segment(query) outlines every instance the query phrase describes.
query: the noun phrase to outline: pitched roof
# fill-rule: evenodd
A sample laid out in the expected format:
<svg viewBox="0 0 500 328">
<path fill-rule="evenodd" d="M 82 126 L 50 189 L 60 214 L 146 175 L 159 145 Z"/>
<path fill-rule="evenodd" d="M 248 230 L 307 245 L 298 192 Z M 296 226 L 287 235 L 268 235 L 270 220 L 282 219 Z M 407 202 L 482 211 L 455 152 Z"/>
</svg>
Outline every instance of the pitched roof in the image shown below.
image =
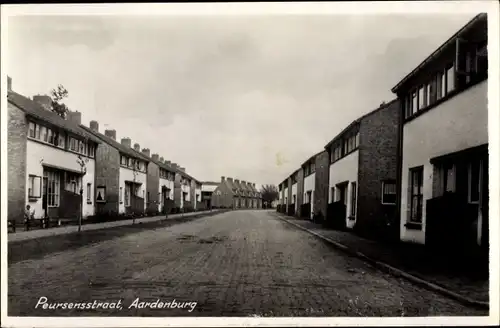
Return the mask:
<svg viewBox="0 0 500 328">
<path fill-rule="evenodd" d="M 23 111 L 27 114 L 52 125 L 70 132 L 78 136 L 91 140 L 96 143 L 100 143 L 100 140 L 73 122 L 63 118 L 54 112 L 46 110 L 46 109 L 36 102 L 28 98 L 13 91 L 8 91 L 7 97 L 9 102 Z"/>
<path fill-rule="evenodd" d="M 221 183 L 220 182 L 204 181 L 200 183 L 204 184 L 202 185 L 213 185 L 217 186 Z"/>
<path fill-rule="evenodd" d="M 127 155 L 144 160 L 149 162 L 150 160 L 143 154 L 136 151 L 132 148 L 125 146 L 113 139 L 99 132 L 93 130 L 83 125 L 79 125 L 87 131 L 100 139 L 104 142 L 105 142 L 119 151 Z"/>
<path fill-rule="evenodd" d="M 439 55 L 444 49 L 453 44 L 453 42 L 462 35 L 468 30 L 472 28 L 477 24 L 483 23 L 487 24 L 487 13 L 480 13 L 474 17 L 461 28 L 439 47 L 425 59 L 399 82 L 390 90 L 394 93 L 396 93 L 402 85 L 406 83 L 409 79 L 416 75 L 421 69 L 429 63 L 431 59 Z"/>
<path fill-rule="evenodd" d="M 327 149 L 334 143 L 343 137 L 344 133 L 348 132 L 351 128 L 358 124 L 365 118 L 379 111 L 388 107 L 399 100 L 396 98 L 389 102 L 379 106 L 379 107 L 367 113 L 355 120 L 333 138 L 324 148 Z"/>
</svg>

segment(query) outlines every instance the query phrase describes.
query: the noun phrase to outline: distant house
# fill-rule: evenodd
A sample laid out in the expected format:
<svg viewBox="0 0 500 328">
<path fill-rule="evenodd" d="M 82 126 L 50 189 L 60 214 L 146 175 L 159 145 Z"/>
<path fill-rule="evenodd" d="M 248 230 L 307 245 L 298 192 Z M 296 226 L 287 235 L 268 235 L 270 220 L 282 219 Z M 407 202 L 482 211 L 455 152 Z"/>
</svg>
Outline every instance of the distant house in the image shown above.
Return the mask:
<svg viewBox="0 0 500 328">
<path fill-rule="evenodd" d="M 262 197 L 255 187 L 255 183 L 250 183 L 245 181 L 241 181 L 238 179 L 229 178 L 221 177 L 221 181 L 212 193 L 211 202 L 213 207 L 222 208 L 232 208 L 236 209 L 241 208 L 262 208 Z"/>
</svg>

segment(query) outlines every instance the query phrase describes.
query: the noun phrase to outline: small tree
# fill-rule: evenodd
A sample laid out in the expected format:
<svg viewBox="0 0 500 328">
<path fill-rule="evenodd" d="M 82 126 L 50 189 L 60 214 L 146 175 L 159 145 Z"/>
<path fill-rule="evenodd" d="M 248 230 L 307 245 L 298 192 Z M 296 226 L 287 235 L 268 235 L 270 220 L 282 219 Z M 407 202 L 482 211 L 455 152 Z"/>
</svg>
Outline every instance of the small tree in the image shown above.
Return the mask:
<svg viewBox="0 0 500 328">
<path fill-rule="evenodd" d="M 263 185 L 261 189 L 261 191 L 262 201 L 267 203 L 271 206 L 272 202 L 279 199 L 279 195 L 278 188 L 274 185 Z"/>
<path fill-rule="evenodd" d="M 69 108 L 63 103 L 61 101 L 68 96 L 68 92 L 63 86 L 59 84 L 56 89 L 52 89 L 51 91 L 52 101 L 52 111 L 54 112 L 63 118 L 65 118 L 69 110 Z"/>
</svg>

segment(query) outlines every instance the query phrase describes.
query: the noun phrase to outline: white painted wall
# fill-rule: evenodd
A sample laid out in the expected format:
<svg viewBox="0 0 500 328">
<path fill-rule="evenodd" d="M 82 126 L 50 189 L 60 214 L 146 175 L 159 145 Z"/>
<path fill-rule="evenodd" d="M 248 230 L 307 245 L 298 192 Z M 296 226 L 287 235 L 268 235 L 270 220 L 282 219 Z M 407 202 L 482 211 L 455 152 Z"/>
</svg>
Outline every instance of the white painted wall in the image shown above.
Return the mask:
<svg viewBox="0 0 500 328">
<path fill-rule="evenodd" d="M 35 175 L 43 178 L 43 168 L 42 163 L 44 163 L 66 169 L 80 172 L 81 168 L 77 161 L 78 154 L 60 149 L 37 142 L 28 139 L 27 144 L 26 181 L 26 204 L 30 204 L 31 210 L 35 210 L 35 218 L 43 218 L 42 202 L 42 198 L 38 198 L 36 202 L 28 201 L 29 175 Z M 83 217 L 94 215 L 95 203 L 95 184 L 95 160 L 87 157 L 82 157 L 89 160 L 86 165 L 86 173 L 82 180 L 83 192 Z M 92 183 L 91 194 L 92 204 L 87 204 L 87 183 Z M 64 183 L 61 177 L 60 183 Z"/>
<path fill-rule="evenodd" d="M 119 204 L 119 212 L 124 214 L 125 210 L 125 181 L 134 181 L 134 171 L 128 168 L 120 167 L 119 181 L 119 185 L 121 189 L 122 195 L 121 194 L 122 204 Z M 136 171 L 136 175 L 135 180 L 138 183 L 142 183 L 139 190 L 137 196 L 145 198 L 146 188 L 146 173 Z M 146 207 L 146 202 L 144 202 L 144 210 Z"/>
<path fill-rule="evenodd" d="M 402 190 L 401 201 L 401 239 L 408 242 L 425 243 L 426 201 L 432 197 L 433 166 L 429 162 L 431 158 L 488 143 L 487 81 L 485 81 L 455 96 L 404 125 L 403 136 Z M 423 207 L 422 230 L 406 230 L 408 198 L 409 168 L 424 165 L 423 198 Z"/>
<path fill-rule="evenodd" d="M 290 200 L 292 203 L 295 195 L 295 212 L 297 212 L 298 205 L 297 196 L 297 183 L 296 183 L 292 185 L 292 199 Z"/>
<path fill-rule="evenodd" d="M 165 187 L 170 189 L 170 191 L 168 195 L 169 199 L 172 199 L 173 201 L 174 195 L 174 182 L 166 179 L 160 178 L 159 181 L 159 192 L 158 190 L 159 196 L 160 201 L 161 199 L 161 197 L 162 187 L 165 186 Z M 158 206 L 158 210 L 161 211 L 161 205 L 162 207 L 161 200 L 159 204 Z"/>
<path fill-rule="evenodd" d="M 304 179 L 304 204 L 307 196 L 306 195 L 308 191 L 311 191 L 311 220 L 314 212 L 314 201 L 315 181 L 315 173 L 312 173 Z"/>
<path fill-rule="evenodd" d="M 204 192 L 211 192 L 215 191 L 215 189 L 219 186 L 215 185 L 210 185 L 202 184 L 202 186 L 201 191 Z"/>
<path fill-rule="evenodd" d="M 329 188 L 329 203 L 338 200 L 338 196 L 336 192 L 332 195 L 332 187 L 336 187 L 337 184 L 343 182 L 347 181 L 349 182 L 347 194 L 347 199 L 346 222 L 348 228 L 352 228 L 355 224 L 355 220 L 349 220 L 348 218 L 351 214 L 351 203 L 352 199 L 351 190 L 351 182 L 357 182 L 358 176 L 358 168 L 359 150 L 356 150 L 345 157 L 334 163 L 330 165 Z M 359 190 L 359 185 L 357 189 Z"/>
</svg>

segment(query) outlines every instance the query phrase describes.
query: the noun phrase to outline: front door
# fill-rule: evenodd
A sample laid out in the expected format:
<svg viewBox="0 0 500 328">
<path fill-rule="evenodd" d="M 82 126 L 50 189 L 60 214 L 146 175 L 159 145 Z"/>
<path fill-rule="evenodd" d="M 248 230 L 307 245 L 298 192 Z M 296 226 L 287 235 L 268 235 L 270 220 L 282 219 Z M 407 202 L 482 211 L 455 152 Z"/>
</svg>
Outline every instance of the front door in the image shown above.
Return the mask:
<svg viewBox="0 0 500 328">
<path fill-rule="evenodd" d="M 47 207 L 47 192 L 48 180 L 46 176 L 44 176 L 42 182 L 42 208 L 44 217 L 46 217 L 48 216 Z"/>
</svg>

